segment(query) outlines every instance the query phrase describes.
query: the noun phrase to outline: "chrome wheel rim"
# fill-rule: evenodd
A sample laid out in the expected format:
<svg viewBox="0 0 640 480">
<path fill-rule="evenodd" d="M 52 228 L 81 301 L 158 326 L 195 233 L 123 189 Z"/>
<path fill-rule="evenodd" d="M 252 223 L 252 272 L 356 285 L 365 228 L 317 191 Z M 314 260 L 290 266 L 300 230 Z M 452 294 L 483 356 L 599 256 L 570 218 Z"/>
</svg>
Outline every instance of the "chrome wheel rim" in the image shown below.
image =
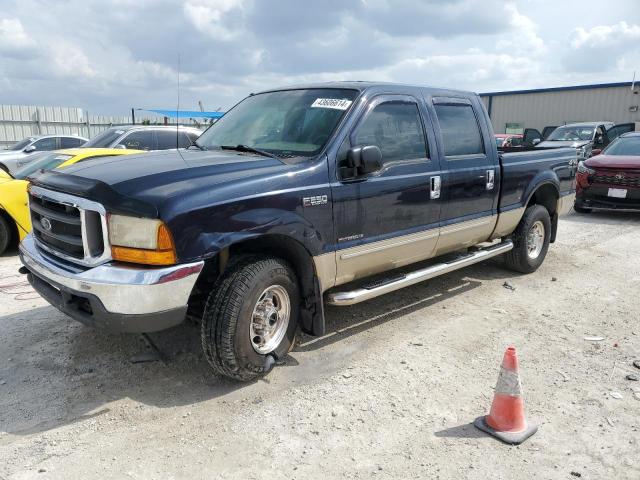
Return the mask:
<svg viewBox="0 0 640 480">
<path fill-rule="evenodd" d="M 534 259 L 538 258 L 542 250 L 544 244 L 545 234 L 545 229 L 543 223 L 540 221 L 536 221 L 531 227 L 527 235 L 527 249 L 529 258 Z"/>
<path fill-rule="evenodd" d="M 252 345 L 255 351 L 260 354 L 267 354 L 276 349 L 284 337 L 288 328 L 290 316 L 290 298 L 285 288 L 279 285 L 272 285 L 263 291 L 254 307 L 250 327 L 250 337 Z"/>
</svg>

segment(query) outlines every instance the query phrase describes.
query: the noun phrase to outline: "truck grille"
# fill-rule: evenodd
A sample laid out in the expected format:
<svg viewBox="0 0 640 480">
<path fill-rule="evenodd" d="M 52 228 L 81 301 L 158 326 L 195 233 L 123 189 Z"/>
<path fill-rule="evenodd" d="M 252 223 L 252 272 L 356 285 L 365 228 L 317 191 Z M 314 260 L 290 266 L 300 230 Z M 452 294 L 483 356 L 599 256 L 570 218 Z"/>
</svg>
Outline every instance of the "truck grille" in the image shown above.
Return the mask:
<svg viewBox="0 0 640 480">
<path fill-rule="evenodd" d="M 107 238 L 106 213 L 102 205 L 82 198 L 43 189 L 39 187 L 31 187 L 29 191 L 30 212 L 33 229 L 33 234 L 38 246 L 50 253 L 65 260 L 85 266 L 93 266 L 111 260 L 110 251 Z"/>
<path fill-rule="evenodd" d="M 640 173 L 619 172 L 605 171 L 596 171 L 596 174 L 591 177 L 593 183 L 618 186 L 640 188 Z"/>
</svg>

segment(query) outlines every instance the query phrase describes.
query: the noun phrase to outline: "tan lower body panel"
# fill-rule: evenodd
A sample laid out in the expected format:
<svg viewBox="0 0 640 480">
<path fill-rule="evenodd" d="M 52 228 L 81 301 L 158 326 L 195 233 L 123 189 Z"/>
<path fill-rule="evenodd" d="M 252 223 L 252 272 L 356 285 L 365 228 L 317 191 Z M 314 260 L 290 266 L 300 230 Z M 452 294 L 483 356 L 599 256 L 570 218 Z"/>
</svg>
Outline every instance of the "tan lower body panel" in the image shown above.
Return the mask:
<svg viewBox="0 0 640 480">
<path fill-rule="evenodd" d="M 337 274 L 335 284 L 339 285 L 347 282 L 423 260 L 431 257 L 438 240 L 438 227 L 425 231 L 397 237 L 341 250 L 336 253 Z"/>
<path fill-rule="evenodd" d="M 572 193 L 567 195 L 562 196 L 558 199 L 557 210 L 558 214 L 561 215 L 568 213 L 573 206 L 575 201 L 576 193 Z"/>
<path fill-rule="evenodd" d="M 499 214 L 495 229 L 491 237 L 491 240 L 509 235 L 514 231 L 522 218 L 525 210 L 524 206 L 519 208 L 513 209 Z"/>
<path fill-rule="evenodd" d="M 314 257 L 315 268 L 323 291 L 335 286 L 382 272 L 431 258 L 438 255 L 472 246 L 487 240 L 496 225 L 497 216 L 493 215 L 447 226 L 440 229 L 436 228 L 420 232 L 340 250 Z"/>
<path fill-rule="evenodd" d="M 450 225 L 440 228 L 440 234 L 435 251 L 434 256 L 440 255 L 457 250 L 466 248 L 488 240 L 496 224 L 497 215 L 492 215 Z"/>
</svg>

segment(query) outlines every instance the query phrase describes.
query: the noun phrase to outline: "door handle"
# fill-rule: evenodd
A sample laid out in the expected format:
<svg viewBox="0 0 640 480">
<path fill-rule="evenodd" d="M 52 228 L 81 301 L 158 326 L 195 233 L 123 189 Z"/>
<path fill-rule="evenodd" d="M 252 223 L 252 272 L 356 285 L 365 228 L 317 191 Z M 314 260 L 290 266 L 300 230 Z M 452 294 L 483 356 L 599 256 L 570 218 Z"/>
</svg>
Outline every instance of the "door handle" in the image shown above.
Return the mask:
<svg viewBox="0 0 640 480">
<path fill-rule="evenodd" d="M 494 188 L 495 182 L 495 173 L 494 169 L 488 169 L 486 172 L 486 190 L 491 190 Z"/>
<path fill-rule="evenodd" d="M 441 186 L 441 177 L 439 176 L 432 176 L 430 179 L 430 199 L 436 199 L 440 198 Z"/>
</svg>

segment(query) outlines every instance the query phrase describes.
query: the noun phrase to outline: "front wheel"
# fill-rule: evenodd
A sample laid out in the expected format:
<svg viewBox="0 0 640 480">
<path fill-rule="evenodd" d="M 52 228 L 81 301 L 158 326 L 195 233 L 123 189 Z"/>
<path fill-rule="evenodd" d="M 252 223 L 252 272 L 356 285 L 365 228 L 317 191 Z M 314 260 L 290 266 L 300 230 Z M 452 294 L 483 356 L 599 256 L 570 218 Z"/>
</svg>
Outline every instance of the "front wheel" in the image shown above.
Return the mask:
<svg viewBox="0 0 640 480">
<path fill-rule="evenodd" d="M 12 229 L 10 224 L 4 216 L 0 214 L 0 255 L 4 253 L 11 241 L 12 237 Z"/>
<path fill-rule="evenodd" d="M 532 205 L 526 209 L 524 214 L 518 226 L 512 236 L 514 248 L 505 254 L 505 259 L 507 267 L 513 270 L 523 273 L 531 273 L 538 269 L 543 262 L 548 250 L 551 234 L 551 223 L 549 213 L 545 207 L 538 205 Z"/>
<path fill-rule="evenodd" d="M 251 257 L 241 258 L 230 267 L 208 298 L 201 327 L 201 337 L 203 349 L 208 362 L 216 373 L 241 381 L 248 381 L 267 373 L 274 361 L 285 356 L 293 345 L 296 335 L 299 310 L 299 290 L 296 276 L 290 266 L 282 260 L 274 257 Z"/>
</svg>

